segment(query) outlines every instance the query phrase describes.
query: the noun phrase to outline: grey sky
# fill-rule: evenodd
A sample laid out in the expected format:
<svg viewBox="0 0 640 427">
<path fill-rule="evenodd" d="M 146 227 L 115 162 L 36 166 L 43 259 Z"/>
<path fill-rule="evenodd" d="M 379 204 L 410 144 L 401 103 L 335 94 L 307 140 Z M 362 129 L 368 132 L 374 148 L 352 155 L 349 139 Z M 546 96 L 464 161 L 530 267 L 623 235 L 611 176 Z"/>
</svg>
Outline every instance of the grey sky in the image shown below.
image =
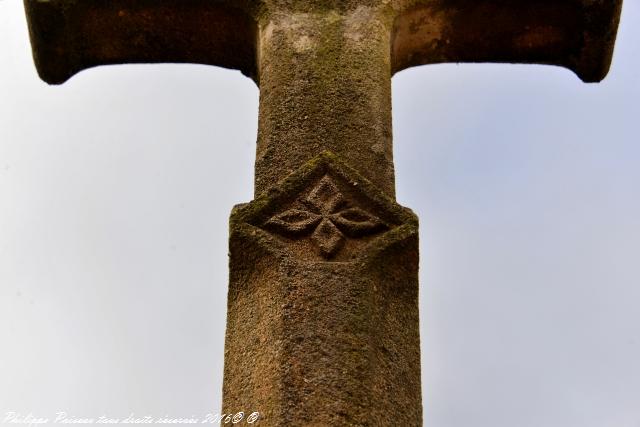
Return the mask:
<svg viewBox="0 0 640 427">
<path fill-rule="evenodd" d="M 227 279 L 227 220 L 232 205 L 251 200 L 258 89 L 238 72 L 195 65 L 117 66 L 87 70 L 60 87 L 49 87 L 38 79 L 33 66 L 21 1 L 0 0 L 0 422 L 6 410 L 50 416 L 61 410 L 77 416 L 111 415 L 198 416 L 220 410 Z M 626 0 L 612 71 L 601 85 L 585 85 L 567 70 L 543 66 L 447 65 L 414 68 L 394 76 L 394 131 L 398 200 L 416 211 L 421 219 L 421 320 L 425 425 L 432 427 L 640 427 L 640 158 L 639 131 L 640 59 L 639 1 Z"/>
</svg>

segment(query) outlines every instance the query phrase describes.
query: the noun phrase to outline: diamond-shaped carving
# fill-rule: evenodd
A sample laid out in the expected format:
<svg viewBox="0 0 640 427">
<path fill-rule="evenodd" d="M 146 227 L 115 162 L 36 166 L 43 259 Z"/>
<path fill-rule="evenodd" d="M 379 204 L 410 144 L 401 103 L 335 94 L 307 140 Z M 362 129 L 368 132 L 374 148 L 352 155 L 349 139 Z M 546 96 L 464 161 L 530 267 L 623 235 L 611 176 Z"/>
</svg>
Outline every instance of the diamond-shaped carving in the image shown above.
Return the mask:
<svg viewBox="0 0 640 427">
<path fill-rule="evenodd" d="M 314 261 L 319 258 L 329 261 L 349 262 L 364 255 L 364 251 L 378 243 L 386 245 L 404 235 L 405 231 L 389 234 L 389 241 L 376 237 L 397 228 L 408 230 L 417 227 L 417 220 L 411 211 L 399 205 L 331 153 L 325 152 L 307 163 L 269 191 L 264 193 L 251 203 L 237 207 L 232 215 L 232 230 L 245 230 L 247 236 L 255 236 L 256 242 L 276 251 L 285 251 L 291 256 L 305 260 Z M 272 239 L 254 229 L 244 229 L 242 223 L 272 233 Z"/>
<path fill-rule="evenodd" d="M 317 185 L 304 200 L 309 207 L 314 208 L 319 212 L 323 214 L 333 213 L 339 207 L 344 203 L 344 198 L 336 185 L 329 176 L 324 176 Z"/>
<path fill-rule="evenodd" d="M 328 219 L 324 218 L 311 236 L 312 241 L 316 244 L 324 257 L 329 258 L 333 256 L 341 247 L 344 243 L 345 238 L 338 228 Z"/>
<path fill-rule="evenodd" d="M 322 256 L 328 259 L 334 256 L 344 244 L 346 237 L 357 238 L 376 233 L 384 229 L 386 225 L 377 217 L 358 207 L 347 207 L 349 202 L 329 175 L 324 175 L 307 195 L 300 200 L 301 206 L 307 206 L 309 210 L 292 208 L 275 215 L 265 223 L 265 227 L 285 236 L 303 236 L 311 233 L 311 240 L 319 250 Z"/>
</svg>

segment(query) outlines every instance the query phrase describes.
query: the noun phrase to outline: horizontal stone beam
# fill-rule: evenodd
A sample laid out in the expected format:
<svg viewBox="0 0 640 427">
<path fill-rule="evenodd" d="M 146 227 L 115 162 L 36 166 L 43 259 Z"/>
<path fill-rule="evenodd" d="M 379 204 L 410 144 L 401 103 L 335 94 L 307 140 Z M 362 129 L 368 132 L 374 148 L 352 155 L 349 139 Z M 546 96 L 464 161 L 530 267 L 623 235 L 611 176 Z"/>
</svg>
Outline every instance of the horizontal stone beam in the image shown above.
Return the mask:
<svg viewBox="0 0 640 427">
<path fill-rule="evenodd" d="M 35 60 L 40 75 L 47 83 L 60 84 L 83 69 L 99 65 L 129 63 L 197 63 L 237 69 L 257 81 L 256 47 L 259 22 L 272 11 L 285 7 L 277 0 L 25 0 Z M 488 62 L 548 64 L 562 66 L 572 70 L 585 82 L 598 82 L 606 76 L 611 62 L 620 13 L 623 0 L 397 0 L 388 2 L 379 1 L 380 12 L 392 14 L 390 58 L 392 72 L 418 65 L 451 62 Z M 349 1 L 315 0 L 310 8 L 357 8 L 377 2 L 369 0 Z"/>
<path fill-rule="evenodd" d="M 574 71 L 584 82 L 599 82 L 606 76 L 610 67 L 622 4 L 621 0 L 410 0 L 405 2 L 394 24 L 392 52 L 392 71 L 396 72 L 416 65 L 455 62 L 474 62 L 529 63 L 561 66 Z"/>
<path fill-rule="evenodd" d="M 36 67 L 41 78 L 49 84 L 61 84 L 78 72 L 99 65 L 131 63 L 196 63 L 237 69 L 249 76 L 253 76 L 256 68 L 255 61 L 256 24 L 242 9 L 231 4 L 242 5 L 242 0 L 225 2 L 216 0 L 63 0 L 25 0 L 25 4 Z"/>
</svg>

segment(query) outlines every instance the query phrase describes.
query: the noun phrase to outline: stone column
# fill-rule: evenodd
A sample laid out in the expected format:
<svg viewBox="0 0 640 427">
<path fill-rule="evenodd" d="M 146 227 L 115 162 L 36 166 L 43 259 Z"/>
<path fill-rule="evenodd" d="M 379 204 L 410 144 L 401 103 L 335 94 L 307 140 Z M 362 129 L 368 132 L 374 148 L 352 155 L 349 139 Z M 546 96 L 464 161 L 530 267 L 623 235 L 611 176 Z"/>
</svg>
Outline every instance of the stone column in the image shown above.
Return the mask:
<svg viewBox="0 0 640 427">
<path fill-rule="evenodd" d="M 260 21 L 258 58 L 261 93 L 256 172 L 256 201 L 234 208 L 231 218 L 228 319 L 225 355 L 224 412 L 260 411 L 262 426 L 421 426 L 420 360 L 418 313 L 418 242 L 417 217 L 395 203 L 391 137 L 390 48 L 391 21 L 383 10 L 361 6 L 349 11 L 328 10 L 267 14 Z"/>
<path fill-rule="evenodd" d="M 279 9 L 262 17 L 259 23 L 258 66 L 260 94 L 259 126 L 255 183 L 256 196 L 271 187 L 312 158 L 324 151 L 331 151 L 343 158 L 391 197 L 395 196 L 391 121 L 391 43 L 392 13 L 384 8 L 359 7 L 353 10 L 339 11 L 333 9 L 314 12 Z"/>
</svg>

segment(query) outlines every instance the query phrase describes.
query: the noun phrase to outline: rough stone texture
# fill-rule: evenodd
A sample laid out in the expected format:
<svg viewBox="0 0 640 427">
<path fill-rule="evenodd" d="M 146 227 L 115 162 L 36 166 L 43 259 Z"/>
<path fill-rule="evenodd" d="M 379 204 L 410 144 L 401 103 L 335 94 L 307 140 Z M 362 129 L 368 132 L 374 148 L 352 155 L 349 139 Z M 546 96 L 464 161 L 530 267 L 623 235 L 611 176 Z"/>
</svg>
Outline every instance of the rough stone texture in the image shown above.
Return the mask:
<svg viewBox="0 0 640 427">
<path fill-rule="evenodd" d="M 103 64 L 142 62 L 193 62 L 239 69 L 260 85 L 260 109 L 254 202 L 234 208 L 230 226 L 230 277 L 225 355 L 224 412 L 260 411 L 262 426 L 421 426 L 420 365 L 418 323 L 418 230 L 415 215 L 395 203 L 391 121 L 391 74 L 411 66 L 442 62 L 517 62 L 561 65 L 575 71 L 584 81 L 600 81 L 610 66 L 622 0 L 25 0 L 35 60 L 40 76 L 49 83 L 61 83 L 82 69 Z"/>
<path fill-rule="evenodd" d="M 622 0 L 48 0 L 24 0 L 30 28 L 35 61 L 42 79 L 57 85 L 83 69 L 102 64 L 160 62 L 192 62 L 238 69 L 255 78 L 258 72 L 256 59 L 258 27 L 266 25 L 272 14 L 325 13 L 330 10 L 341 14 L 362 7 L 381 10 L 392 22 L 392 73 L 411 66 L 441 62 L 500 62 L 552 64 L 570 68 L 585 81 L 598 81 L 605 78 L 612 56 Z"/>
<path fill-rule="evenodd" d="M 25 0 L 25 4 L 36 66 L 42 79 L 53 84 L 62 83 L 79 71 L 98 65 L 130 63 L 185 62 L 215 65 L 242 70 L 245 74 L 250 75 L 255 71 L 255 21 L 240 7 L 243 1 L 197 0 L 160 1 L 156 0 Z"/>
<path fill-rule="evenodd" d="M 606 76 L 611 62 L 621 8 L 622 0 L 428 0 L 424 1 L 412 1 L 397 17 L 394 24 L 393 59 L 393 72 L 417 65 L 447 62 L 481 62 L 536 63 L 562 66 L 572 70 L 585 82 L 599 82 Z"/>
<path fill-rule="evenodd" d="M 328 149 L 343 157 L 354 167 L 389 195 L 394 196 L 394 175 L 392 153 L 391 110 L 391 70 L 390 61 L 391 19 L 378 10 L 362 6 L 341 14 L 333 10 L 310 13 L 291 12 L 266 14 L 260 23 L 258 61 L 259 65 L 260 105 L 255 187 L 256 195 L 271 187 L 313 157 Z"/>
<path fill-rule="evenodd" d="M 261 422 L 266 425 L 297 426 L 421 426 L 420 362 L 418 308 L 418 220 L 410 210 L 403 208 L 331 153 L 323 153 L 279 184 L 250 203 L 236 207 L 231 217 L 228 323 L 225 351 L 224 413 L 255 408 L 262 413 Z M 362 232 L 348 233 L 339 251 L 328 256 L 319 250 L 308 236 L 295 227 L 301 218 L 293 214 L 287 221 L 295 226 L 292 234 L 273 232 L 269 224 L 273 217 L 301 200 L 312 206 L 336 206 L 340 212 L 357 206 L 369 215 L 350 218 L 354 222 L 367 223 Z M 374 214 L 380 225 L 371 229 L 369 223 Z"/>
</svg>

